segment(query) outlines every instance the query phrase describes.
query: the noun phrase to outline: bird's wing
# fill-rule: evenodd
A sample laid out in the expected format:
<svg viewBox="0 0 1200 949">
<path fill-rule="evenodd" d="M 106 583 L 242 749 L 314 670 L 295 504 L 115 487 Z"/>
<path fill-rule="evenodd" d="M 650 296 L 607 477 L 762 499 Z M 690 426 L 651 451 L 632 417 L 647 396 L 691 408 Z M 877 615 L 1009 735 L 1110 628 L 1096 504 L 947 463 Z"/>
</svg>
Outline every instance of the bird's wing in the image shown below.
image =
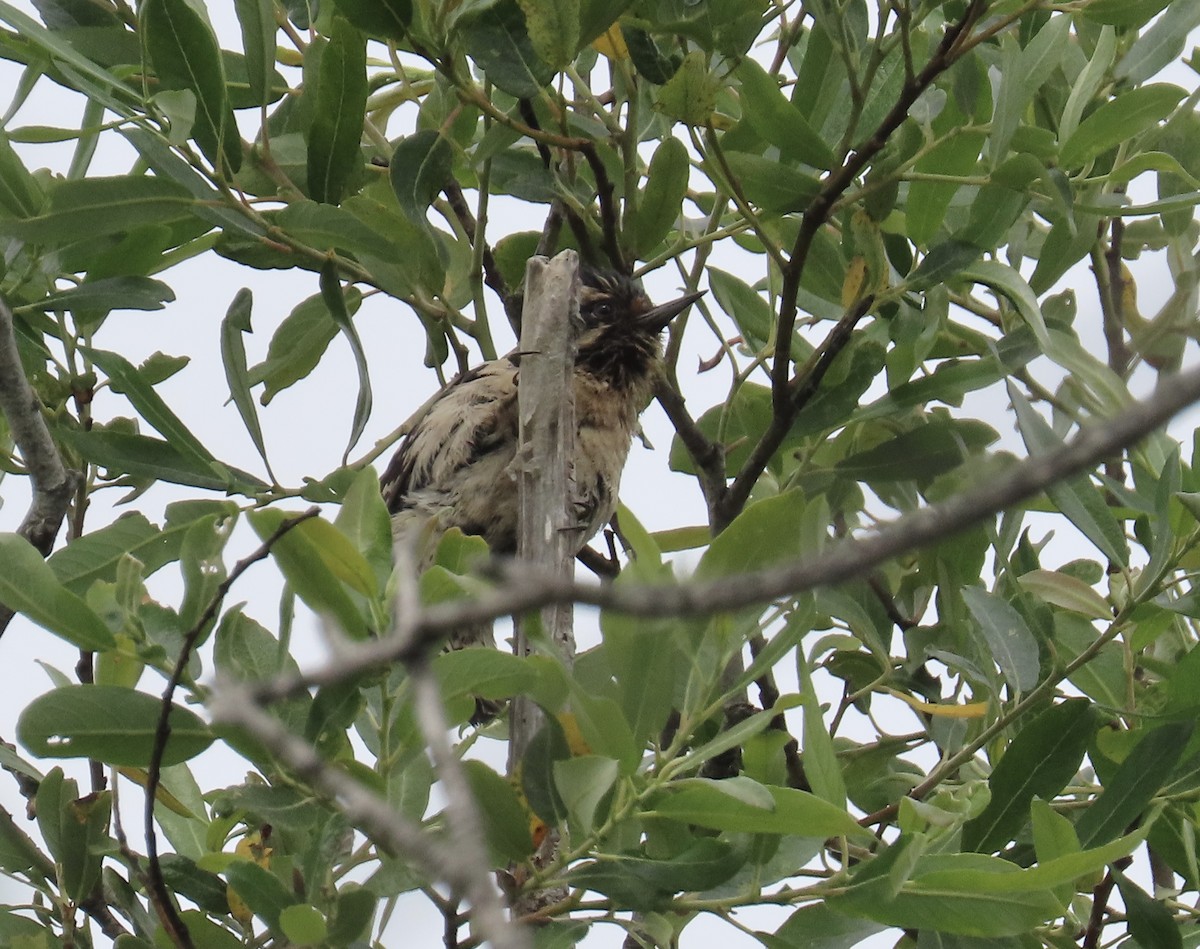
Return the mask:
<svg viewBox="0 0 1200 949">
<path fill-rule="evenodd" d="M 449 494 L 464 470 L 485 455 L 507 444 L 515 446 L 517 435 L 517 367 L 514 360 L 506 358 L 490 362 L 468 372 L 450 386 L 415 425 L 397 450 L 381 479 L 381 489 L 390 512 L 397 513 L 412 505 L 412 496 L 420 492 L 445 490 Z"/>
</svg>

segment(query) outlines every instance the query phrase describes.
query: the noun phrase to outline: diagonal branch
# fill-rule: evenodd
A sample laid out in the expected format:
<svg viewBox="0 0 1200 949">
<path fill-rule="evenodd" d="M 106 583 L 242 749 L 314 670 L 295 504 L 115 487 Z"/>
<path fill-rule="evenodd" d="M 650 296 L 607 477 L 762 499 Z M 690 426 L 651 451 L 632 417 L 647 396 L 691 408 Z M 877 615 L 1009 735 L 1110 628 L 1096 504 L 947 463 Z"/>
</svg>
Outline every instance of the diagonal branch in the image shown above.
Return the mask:
<svg viewBox="0 0 1200 949">
<path fill-rule="evenodd" d="M 913 511 L 860 538 L 842 541 L 817 557 L 805 558 L 775 567 L 706 583 L 683 583 L 671 586 L 593 584 L 572 582 L 517 566 L 497 568 L 506 584 L 474 600 L 431 607 L 415 621 L 412 638 L 400 643 L 385 640 L 353 645 L 336 661 L 306 676 L 281 678 L 260 684 L 255 693 L 262 699 L 280 698 L 314 685 L 328 684 L 388 662 L 407 660 L 435 648 L 449 631 L 465 623 L 478 623 L 560 602 L 573 601 L 640 616 L 665 617 L 708 615 L 766 602 L 828 585 L 866 577 L 878 566 L 904 553 L 943 541 L 1045 491 L 1050 486 L 1093 467 L 1114 453 L 1134 444 L 1200 398 L 1200 366 L 1163 380 L 1151 396 L 1133 404 L 1110 419 L 1097 419 L 1082 427 L 1073 438 L 1056 450 L 1024 459 L 1003 475 L 942 502 Z"/>
<path fill-rule="evenodd" d="M 49 555 L 74 491 L 77 476 L 66 470 L 42 415 L 40 401 L 29 383 L 20 360 L 12 311 L 4 300 L 0 298 L 0 405 L 32 482 L 32 501 L 18 530 L 44 557 Z M 0 605 L 0 636 L 12 618 L 14 612 Z"/>
<path fill-rule="evenodd" d="M 905 120 L 911 107 L 939 76 L 954 64 L 967 34 L 986 8 L 986 0 L 971 0 L 961 18 L 947 29 L 940 43 L 920 73 L 906 82 L 895 104 L 871 135 L 846 157 L 842 164 L 826 179 L 821 189 L 804 213 L 787 265 L 783 268 L 779 316 L 774 343 L 774 358 L 771 369 L 774 420 L 730 486 L 729 497 L 722 503 L 721 518 L 713 527 L 718 530 L 736 516 L 778 445 L 790 427 L 796 413 L 791 376 L 791 340 L 798 313 L 798 296 L 801 278 L 814 240 L 847 190 Z"/>
</svg>

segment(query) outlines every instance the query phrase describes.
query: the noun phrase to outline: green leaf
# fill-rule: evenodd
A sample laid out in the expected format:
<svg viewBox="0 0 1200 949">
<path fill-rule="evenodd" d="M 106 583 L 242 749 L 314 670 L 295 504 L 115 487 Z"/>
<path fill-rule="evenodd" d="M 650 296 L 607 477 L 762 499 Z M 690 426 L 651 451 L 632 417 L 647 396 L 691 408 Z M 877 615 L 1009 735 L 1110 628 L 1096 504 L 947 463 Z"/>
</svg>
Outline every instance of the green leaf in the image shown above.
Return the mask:
<svg viewBox="0 0 1200 949">
<path fill-rule="evenodd" d="M 803 495 L 798 491 L 792 491 L 757 502 L 748 507 L 709 545 L 695 571 L 695 580 L 706 580 L 750 572 L 801 555 L 801 528 L 805 507 Z"/>
<path fill-rule="evenodd" d="M 21 218 L 33 216 L 38 211 L 43 199 L 42 190 L 10 143 L 10 136 L 0 131 L 0 206 L 14 216 Z"/>
<path fill-rule="evenodd" d="M 1133 89 L 1102 105 L 1082 121 L 1061 149 L 1060 162 L 1064 169 L 1079 168 L 1122 142 L 1126 142 L 1156 125 L 1172 113 L 1185 94 L 1183 90 L 1173 85 L 1154 84 Z"/>
<path fill-rule="evenodd" d="M 147 574 L 178 558 L 183 537 L 180 528 L 160 529 L 139 512 L 131 512 L 120 517 L 111 524 L 78 537 L 53 553 L 47 562 L 59 582 L 72 593 L 82 597 L 95 580 L 113 581 L 116 577 L 118 563 L 126 556 L 134 556 L 144 567 Z"/>
<path fill-rule="evenodd" d="M 572 63 L 579 48 L 581 35 L 580 0 L 516 0 L 524 15 L 527 32 L 534 51 L 539 58 L 556 71 L 564 68 Z"/>
<path fill-rule="evenodd" d="M 1050 604 L 1079 613 L 1092 619 L 1111 620 L 1113 615 L 1112 606 L 1092 587 L 1075 577 L 1061 572 L 1038 569 L 1023 574 L 1017 578 L 1022 588 Z"/>
<path fill-rule="evenodd" d="M 0 216 L 0 234 L 39 244 L 60 245 L 76 242 L 83 233 L 93 239 L 150 224 L 176 221 L 189 216 L 194 201 L 188 191 L 174 182 L 151 176 L 127 177 L 97 177 L 57 182 L 49 191 L 48 200 L 36 215 L 22 218 Z"/>
<path fill-rule="evenodd" d="M 978 624 L 990 652 L 1011 690 L 1017 693 L 1027 692 L 1037 685 L 1039 674 L 1039 653 L 1037 641 L 1027 626 L 1021 614 L 1004 599 L 977 587 L 966 587 L 961 592 L 966 605 Z"/>
<path fill-rule="evenodd" d="M 76 685 L 56 689 L 37 698 L 24 709 L 17 723 L 17 734 L 23 746 L 39 757 L 68 758 L 89 758 L 112 765 L 144 768 L 150 764 L 162 705 L 160 698 L 118 686 Z M 178 764 L 204 751 L 214 738 L 202 720 L 191 711 L 174 705 L 168 719 L 169 733 L 162 761 L 164 765 Z"/>
<path fill-rule="evenodd" d="M 720 307 L 736 324 L 747 346 L 753 350 L 758 350 L 773 340 L 775 317 L 770 305 L 748 284 L 740 278 L 710 265 L 707 269 L 710 288 Z"/>
<path fill-rule="evenodd" d="M 947 209 L 961 185 L 952 181 L 922 179 L 911 183 L 908 194 L 907 207 L 908 235 L 917 246 L 929 246 L 938 235 L 945 221 Z M 985 139 L 983 135 L 973 132 L 965 132 L 948 137 L 934 147 L 914 165 L 915 170 L 920 173 L 958 178 L 973 174 Z"/>
<path fill-rule="evenodd" d="M 553 767 L 556 787 L 563 802 L 566 806 L 573 826 L 579 833 L 590 834 L 596 825 L 598 808 L 619 777 L 620 763 L 610 758 L 585 755 L 554 762 Z"/>
<path fill-rule="evenodd" d="M 1048 800 L 1056 796 L 1076 774 L 1088 744 L 1097 727 L 1097 715 L 1087 699 L 1073 698 L 1052 706 L 1033 718 L 1016 734 L 989 776 L 991 799 L 983 811 L 964 825 L 962 835 L 963 849 L 985 852 L 994 852 L 1014 837 L 1029 818 L 1030 804 L 1036 796 Z"/>
<path fill-rule="evenodd" d="M 1059 482 L 1047 490 L 1047 494 L 1058 509 L 1094 544 L 1113 561 L 1121 566 L 1128 566 L 1128 545 L 1123 531 L 1098 491 L 1086 477 L 1080 476 Z M 1031 454 L 1041 454 L 1061 446 L 1062 442 L 1047 422 L 1033 409 L 1020 391 L 1010 384 L 1009 394 L 1016 412 L 1018 428 Z"/>
<path fill-rule="evenodd" d="M 726 153 L 726 164 L 749 201 L 767 211 L 781 214 L 804 209 L 819 192 L 820 184 L 817 178 L 794 167 L 757 155 L 733 151 Z M 710 173 L 717 174 L 717 168 L 710 166 Z"/>
<path fill-rule="evenodd" d="M 368 628 L 362 614 L 329 564 L 339 559 L 333 554 L 328 561 L 319 543 L 326 535 L 325 529 L 309 527 L 315 519 L 310 519 L 277 538 L 270 550 L 296 595 L 317 613 L 331 617 L 350 638 L 359 639 L 367 637 Z M 277 531 L 288 517 L 286 512 L 272 507 L 248 513 L 247 517 L 258 536 L 264 541 Z"/>
<path fill-rule="evenodd" d="M 125 431 L 96 429 L 88 431 L 56 428 L 55 435 L 88 461 L 116 473 L 125 473 L 140 479 L 160 480 L 218 491 L 235 490 L 245 493 L 254 493 L 268 486 L 249 473 L 215 463 L 202 463 L 184 455 L 173 446 L 165 441 Z M 219 471 L 213 464 L 220 465 Z"/>
<path fill-rule="evenodd" d="M 282 934 L 280 923 L 281 914 L 289 907 L 298 905 L 298 900 L 277 876 L 251 860 L 239 858 L 232 861 L 221 871 L 231 889 L 242 898 L 253 914 L 265 922 L 272 931 Z"/>
<path fill-rule="evenodd" d="M 840 914 L 830 909 L 824 901 L 799 908 L 775 931 L 774 938 L 782 944 L 775 949 L 849 949 L 862 943 L 870 937 L 884 931 L 884 926 L 866 919 L 854 919 Z"/>
<path fill-rule="evenodd" d="M 719 81 L 709 70 L 707 54 L 700 50 L 693 50 L 686 55 L 675 75 L 657 90 L 656 108 L 669 117 L 687 125 L 702 126 L 708 122 L 716 106 L 716 97 L 720 87 Z"/>
<path fill-rule="evenodd" d="M 832 168 L 836 160 L 832 150 L 810 125 L 798 108 L 783 95 L 775 79 L 754 59 L 747 57 L 738 65 L 736 73 L 741 83 L 740 90 L 743 118 L 759 136 L 779 148 L 784 158 L 798 160 L 817 168 L 827 169 Z"/>
<path fill-rule="evenodd" d="M 425 231 L 430 227 L 425 212 L 452 175 L 452 154 L 450 142 L 434 130 L 424 129 L 406 137 L 397 145 L 389 166 L 389 179 L 402 211 L 409 220 Z"/>
<path fill-rule="evenodd" d="M 343 465 L 347 464 L 349 454 L 361 435 L 370 416 L 373 399 L 367 358 L 360 338 L 352 320 L 342 288 L 337 266 L 331 259 L 322 268 L 320 276 L 321 295 L 334 321 L 348 341 L 354 358 L 359 384 L 350 436 L 342 460 Z"/>
<path fill-rule="evenodd" d="M 216 38 L 206 21 L 184 0 L 144 0 L 139 9 L 139 31 L 161 88 L 172 90 L 190 90 L 196 99 L 196 115 L 192 131 L 196 142 L 207 159 L 219 170 L 235 173 L 240 167 L 242 158 L 241 141 L 228 99 L 222 62 Z"/>
<path fill-rule="evenodd" d="M 296 904 L 284 908 L 279 915 L 279 928 L 289 942 L 298 946 L 308 946 L 322 944 L 328 934 L 328 927 L 324 916 L 311 904 Z"/>
<path fill-rule="evenodd" d="M 803 711 L 803 745 L 805 773 L 814 792 L 817 796 L 838 808 L 845 810 L 847 792 L 841 769 L 830 734 L 825 725 L 820 700 L 813 686 L 811 671 L 802 648 L 796 648 L 795 659 L 802 691 Z"/>
<path fill-rule="evenodd" d="M 82 347 L 82 353 L 107 375 L 114 391 L 125 395 L 140 415 L 162 435 L 166 440 L 188 463 L 200 470 L 206 465 L 212 467 L 215 461 L 213 456 L 170 409 L 134 366 L 118 353 Z"/>
<path fill-rule="evenodd" d="M 338 325 L 333 319 L 321 293 L 306 299 L 296 306 L 280 324 L 271 338 L 266 359 L 252 368 L 249 373 L 250 385 L 264 383 L 264 391 L 260 400 L 263 405 L 268 404 L 274 396 L 310 374 L 338 331 Z M 361 304 L 361 292 L 353 287 L 347 287 L 344 292 L 345 306 L 348 313 L 354 314 Z"/>
<path fill-rule="evenodd" d="M 251 315 L 253 300 L 251 290 L 243 287 L 235 296 L 228 309 L 221 325 L 221 353 L 226 379 L 230 389 L 230 395 L 259 454 L 270 473 L 270 464 L 267 457 L 264 439 L 254 400 L 250 390 L 250 379 L 242 334 L 252 332 Z"/>
<path fill-rule="evenodd" d="M 344 497 L 335 521 L 340 532 L 348 538 L 373 569 L 378 588 L 383 589 L 391 572 L 393 554 L 392 550 L 393 538 L 390 514 L 380 492 L 378 475 L 372 467 L 367 466 L 356 474 Z"/>
<path fill-rule="evenodd" d="M 555 71 L 537 55 L 526 27 L 525 20 L 516 0 L 502 0 L 496 5 L 484 8 L 463 25 L 467 53 L 483 71 L 488 79 L 503 91 L 519 98 L 536 98 L 553 78 Z"/>
<path fill-rule="evenodd" d="M 494 869 L 503 867 L 511 863 L 527 860 L 534 849 L 529 829 L 529 819 L 511 783 L 482 762 L 469 760 L 461 763 L 477 804 Z"/>
<path fill-rule="evenodd" d="M 362 165 L 361 143 L 367 95 L 365 36 L 345 18 L 334 17 L 329 43 L 321 57 L 312 125 L 309 132 L 307 157 L 309 194 L 314 200 L 322 203 L 339 204 Z"/>
<path fill-rule="evenodd" d="M 335 6 L 350 23 L 368 34 L 401 43 L 409 40 L 408 28 L 412 20 L 413 13 L 411 0 L 335 0 Z"/>
<path fill-rule="evenodd" d="M 1183 941 L 1179 926 L 1165 903 L 1152 898 L 1115 866 L 1110 870 L 1117 883 L 1126 911 L 1129 933 L 1140 946 L 1158 949 L 1183 949 Z"/>
<path fill-rule="evenodd" d="M 274 17 L 274 5 L 272 0 L 233 0 L 241 32 L 245 61 L 246 79 L 251 100 L 257 103 L 270 102 L 270 91 L 273 84 L 277 26 Z"/>
<path fill-rule="evenodd" d="M 60 584 L 53 571 L 34 547 L 23 536 L 13 533 L 2 533 L 0 537 L 0 560 L 5 564 L 0 573 L 0 602 L 81 649 L 99 651 L 115 648 L 115 640 L 103 621 L 76 595 Z"/>
<path fill-rule="evenodd" d="M 1023 50 L 1014 53 L 1012 46 L 1005 48 L 1005 57 L 1001 72 L 1001 84 L 997 99 L 989 148 L 992 167 L 997 166 L 1006 156 L 1013 136 L 1030 102 L 1061 61 L 1069 45 L 1071 17 L 1066 14 L 1050 18 Z"/>
<path fill-rule="evenodd" d="M 634 249 L 638 258 L 646 258 L 666 237 L 679 219 L 690 173 L 690 164 L 686 146 L 673 136 L 666 136 L 656 149 L 647 169 L 646 184 L 640 196 L 634 221 Z"/>
<path fill-rule="evenodd" d="M 675 783 L 670 790 L 654 800 L 652 813 L 657 816 L 719 830 L 749 833 L 784 834 L 806 837 L 834 837 L 844 835 L 861 839 L 870 834 L 844 810 L 807 792 L 787 788 L 763 786 L 743 776 L 719 781 L 697 778 L 686 779 Z"/>
<path fill-rule="evenodd" d="M 888 439 L 870 448 L 838 461 L 834 467 L 841 474 L 854 479 L 874 483 L 885 483 L 908 480 L 926 482 L 957 467 L 970 458 L 977 455 L 999 436 L 991 427 L 981 422 L 934 417 L 927 423 Z"/>
<path fill-rule="evenodd" d="M 52 293 L 46 297 L 14 308 L 14 312 L 65 310 L 76 312 L 90 310 L 107 311 L 113 309 L 138 310 L 150 311 L 163 309 L 166 303 L 175 301 L 174 291 L 165 283 L 143 276 L 121 276 L 87 281 L 72 288 Z"/>
<path fill-rule="evenodd" d="M 1141 817 L 1155 795 L 1171 775 L 1194 729 L 1195 721 L 1188 720 L 1163 725 L 1148 732 L 1136 745 L 1109 780 L 1105 781 L 1104 789 L 1075 824 L 1081 846 L 1091 847 L 1106 843 L 1114 839 Z"/>
<path fill-rule="evenodd" d="M 619 855 L 573 868 L 568 877 L 572 885 L 603 893 L 630 909 L 646 911 L 662 906 L 672 894 L 685 891 L 704 891 L 725 882 L 739 870 L 742 862 L 729 843 L 711 838 L 701 838 L 682 852 L 667 859 L 651 859 L 635 855 Z"/>
<path fill-rule="evenodd" d="M 1136 39 L 1118 63 L 1114 73 L 1114 79 L 1136 85 L 1153 77 L 1181 55 L 1189 41 L 1189 35 L 1200 23 L 1200 7 L 1193 3 L 1176 2 L 1169 5 L 1162 17 Z M 1131 7 L 1139 6 L 1136 1 L 1126 4 Z"/>
<path fill-rule="evenodd" d="M 1084 17 L 1109 26 L 1140 28 L 1170 4 L 1172 0 L 1093 0 L 1082 12 Z"/>
</svg>

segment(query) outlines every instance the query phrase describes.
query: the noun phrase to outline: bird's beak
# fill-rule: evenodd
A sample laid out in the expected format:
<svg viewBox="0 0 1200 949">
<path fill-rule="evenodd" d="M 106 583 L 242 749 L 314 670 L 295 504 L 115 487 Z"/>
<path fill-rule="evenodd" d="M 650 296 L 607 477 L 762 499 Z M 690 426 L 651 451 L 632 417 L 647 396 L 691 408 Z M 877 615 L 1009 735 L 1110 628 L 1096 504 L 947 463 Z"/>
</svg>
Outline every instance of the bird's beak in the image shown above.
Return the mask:
<svg viewBox="0 0 1200 949">
<path fill-rule="evenodd" d="M 704 290 L 686 295 L 675 300 L 655 307 L 638 316 L 638 325 L 650 332 L 657 333 L 663 329 L 676 317 L 704 295 Z"/>
</svg>

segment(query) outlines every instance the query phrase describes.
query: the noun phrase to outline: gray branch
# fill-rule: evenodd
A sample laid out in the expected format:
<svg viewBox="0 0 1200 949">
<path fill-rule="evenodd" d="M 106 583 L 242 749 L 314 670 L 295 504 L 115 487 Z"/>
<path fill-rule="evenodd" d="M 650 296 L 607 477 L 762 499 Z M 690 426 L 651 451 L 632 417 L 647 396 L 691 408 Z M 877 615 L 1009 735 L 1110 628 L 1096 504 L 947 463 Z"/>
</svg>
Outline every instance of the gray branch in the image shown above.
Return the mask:
<svg viewBox="0 0 1200 949">
<path fill-rule="evenodd" d="M 386 851 L 403 855 L 431 878 L 447 882 L 457 893 L 469 895 L 477 911 L 475 921 L 488 942 L 500 949 L 525 949 L 526 944 L 519 928 L 506 921 L 498 896 L 487 880 L 487 864 L 476 857 L 480 844 L 465 850 L 458 846 L 448 847 L 396 811 L 385 799 L 363 787 L 352 777 L 325 761 L 309 743 L 289 732 L 281 722 L 260 708 L 248 687 L 226 680 L 218 681 L 207 705 L 215 721 L 243 728 L 266 747 L 278 759 L 318 791 L 335 801 L 347 819 Z M 486 892 L 480 892 L 481 879 Z"/>
<path fill-rule="evenodd" d="M 1030 457 L 984 485 L 906 515 L 860 538 L 840 542 L 817 557 L 808 557 L 772 568 L 707 583 L 688 582 L 670 586 L 580 584 L 518 564 L 497 567 L 503 585 L 473 601 L 431 607 L 420 616 L 414 640 L 438 639 L 458 625 L 540 608 L 551 603 L 571 601 L 646 617 L 707 615 L 762 603 L 827 585 L 862 578 L 891 558 L 937 543 L 1038 495 L 1052 485 L 1091 468 L 1114 453 L 1134 444 L 1200 398 L 1200 367 L 1163 379 L 1154 393 L 1107 420 L 1092 421 L 1059 449 Z M 371 667 L 405 658 L 405 649 L 385 640 L 355 645 L 327 666 L 303 677 L 283 678 L 260 685 L 258 694 L 264 698 L 288 695 L 308 687 L 335 682 Z"/>
<path fill-rule="evenodd" d="M 576 431 L 573 378 L 579 303 L 578 255 L 568 249 L 551 260 L 535 256 L 527 262 L 520 348 L 521 360 L 518 399 L 520 430 L 518 453 L 513 465 L 518 487 L 518 561 L 570 583 L 577 538 L 569 510 Z M 541 611 L 541 634 L 569 661 L 574 655 L 573 612 L 570 600 L 546 604 Z M 518 696 L 510 712 L 511 740 L 509 750 L 510 773 L 521 759 L 541 720 L 535 704 Z M 514 652 L 526 656 L 531 650 L 529 619 L 516 618 Z"/>
<path fill-rule="evenodd" d="M 18 530 L 44 557 L 49 555 L 68 508 L 75 485 L 75 477 L 65 469 L 53 440 L 42 416 L 40 400 L 29 383 L 20 360 L 13 315 L 6 302 L 0 298 L 0 408 L 5 414 L 15 443 L 30 477 L 32 488 L 31 504 Z M 6 627 L 14 614 L 7 607 L 0 606 L 0 634 Z"/>
</svg>

